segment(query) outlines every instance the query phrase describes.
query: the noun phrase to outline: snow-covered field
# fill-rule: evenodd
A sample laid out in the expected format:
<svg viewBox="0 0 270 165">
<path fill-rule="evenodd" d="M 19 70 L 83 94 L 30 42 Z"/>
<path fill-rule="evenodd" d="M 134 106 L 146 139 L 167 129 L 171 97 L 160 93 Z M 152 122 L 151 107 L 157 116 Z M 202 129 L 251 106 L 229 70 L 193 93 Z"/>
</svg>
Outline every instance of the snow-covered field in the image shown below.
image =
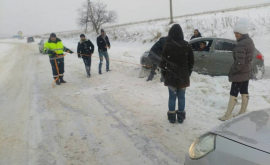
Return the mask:
<svg viewBox="0 0 270 165">
<path fill-rule="evenodd" d="M 170 124 L 167 120 L 167 114 L 168 89 L 159 81 L 160 75 L 155 76 L 154 80 L 146 83 L 146 78 L 138 78 L 141 66 L 116 61 L 123 61 L 139 64 L 139 60 L 144 51 L 149 50 L 155 40 L 151 41 L 153 31 L 160 29 L 161 35 L 166 35 L 169 27 L 165 20 L 160 22 L 137 25 L 116 29 L 109 29 L 108 34 L 112 41 L 112 46 L 110 51 L 111 65 L 112 72 L 108 73 L 104 70 L 102 75 L 98 74 L 99 58 L 96 50 L 92 60 L 92 78 L 86 79 L 83 62 L 74 55 L 68 54 L 65 59 L 65 79 L 69 83 L 52 88 L 53 81 L 50 64 L 47 56 L 38 53 L 37 43 L 27 44 L 25 40 L 0 40 L 0 161 L 0 165 L 20 164 L 31 165 L 76 164 L 80 165 L 93 164 L 119 164 L 124 165 L 145 164 L 149 165 L 154 164 L 166 165 L 183 164 L 185 155 L 194 139 L 214 127 L 222 123 L 217 118 L 225 112 L 229 97 L 230 84 L 226 76 L 214 77 L 193 73 L 191 77 L 191 87 L 187 88 L 186 99 L 187 120 L 182 124 Z M 253 23 L 252 36 L 256 46 L 265 57 L 266 72 L 265 77 L 261 80 L 250 82 L 250 100 L 248 108 L 248 112 L 270 107 L 270 47 L 269 20 L 262 21 L 260 17 L 269 18 L 268 12 L 270 7 L 259 10 L 247 10 L 228 13 L 228 19 L 249 14 Z M 182 19 L 176 19 L 182 26 L 187 39 L 189 38 L 196 24 L 202 20 L 206 20 L 197 25 L 204 27 L 212 25 L 211 21 L 214 16 L 218 19 L 217 27 L 202 28 L 203 36 L 210 36 L 214 33 L 219 37 L 234 38 L 230 25 L 223 27 L 221 19 L 226 17 L 223 12 L 215 15 L 200 16 L 192 18 L 193 24 Z M 75 51 L 79 37 L 62 38 L 65 46 Z M 122 34 L 140 34 L 125 40 L 125 36 L 114 39 L 113 31 Z M 94 34 L 88 34 L 88 36 L 96 46 Z M 235 108 L 235 114 L 240 108 L 241 98 Z M 261 21 L 260 26 L 254 23 Z"/>
</svg>

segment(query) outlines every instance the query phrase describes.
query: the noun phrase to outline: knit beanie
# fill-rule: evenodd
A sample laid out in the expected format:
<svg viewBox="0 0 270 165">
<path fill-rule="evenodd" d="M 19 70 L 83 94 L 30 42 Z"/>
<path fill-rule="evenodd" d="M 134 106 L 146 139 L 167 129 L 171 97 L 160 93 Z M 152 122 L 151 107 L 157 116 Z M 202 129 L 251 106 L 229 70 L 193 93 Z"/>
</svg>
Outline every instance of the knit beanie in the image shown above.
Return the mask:
<svg viewBox="0 0 270 165">
<path fill-rule="evenodd" d="M 250 23 L 248 19 L 246 18 L 242 18 L 240 19 L 239 19 L 235 27 L 234 28 L 234 32 L 241 33 L 239 34 L 245 35 L 243 34 L 248 34 L 248 28 L 250 25 Z"/>
<path fill-rule="evenodd" d="M 55 33 L 51 33 L 50 36 L 51 37 L 56 37 L 56 34 Z"/>
</svg>

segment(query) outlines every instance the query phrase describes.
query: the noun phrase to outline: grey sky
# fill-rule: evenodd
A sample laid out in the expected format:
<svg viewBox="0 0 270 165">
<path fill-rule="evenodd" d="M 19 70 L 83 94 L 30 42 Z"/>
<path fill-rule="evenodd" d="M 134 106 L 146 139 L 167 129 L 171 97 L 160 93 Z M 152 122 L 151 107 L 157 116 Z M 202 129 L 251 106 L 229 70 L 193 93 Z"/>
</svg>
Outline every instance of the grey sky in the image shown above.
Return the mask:
<svg viewBox="0 0 270 165">
<path fill-rule="evenodd" d="M 23 31 L 25 35 L 42 34 L 42 33 L 64 31 L 80 29 L 79 28 L 76 23 L 77 14 L 76 10 L 87 0 L 0 0 L 0 37 L 8 37 L 16 34 L 19 30 Z M 90 0 L 95 2 L 100 1 L 106 3 L 109 9 L 117 10 L 118 14 L 118 23 L 124 23 L 167 17 L 169 16 L 169 0 Z M 270 2 L 270 0 L 225 0 L 173 0 L 174 15 L 181 15 L 189 13 L 195 13 L 210 10 L 248 5 Z"/>
</svg>

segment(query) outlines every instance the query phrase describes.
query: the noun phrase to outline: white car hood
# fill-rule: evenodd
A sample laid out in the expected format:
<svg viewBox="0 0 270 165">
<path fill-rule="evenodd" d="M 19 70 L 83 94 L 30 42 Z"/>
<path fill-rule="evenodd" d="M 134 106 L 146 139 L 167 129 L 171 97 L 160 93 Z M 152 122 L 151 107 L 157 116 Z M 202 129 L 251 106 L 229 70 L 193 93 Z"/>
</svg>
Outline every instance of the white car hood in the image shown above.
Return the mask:
<svg viewBox="0 0 270 165">
<path fill-rule="evenodd" d="M 212 131 L 213 133 L 232 140 L 243 144 L 257 149 L 263 151 L 270 153 L 270 109 L 266 110 L 255 111 L 228 121 L 221 125 L 216 128 Z"/>
</svg>

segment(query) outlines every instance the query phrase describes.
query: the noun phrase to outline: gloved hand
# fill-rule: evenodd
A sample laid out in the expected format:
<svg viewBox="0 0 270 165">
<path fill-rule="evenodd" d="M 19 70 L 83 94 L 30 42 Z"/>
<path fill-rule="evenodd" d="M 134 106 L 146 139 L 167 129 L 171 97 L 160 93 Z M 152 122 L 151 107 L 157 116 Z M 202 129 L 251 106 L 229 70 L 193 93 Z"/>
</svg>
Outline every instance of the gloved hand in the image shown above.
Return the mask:
<svg viewBox="0 0 270 165">
<path fill-rule="evenodd" d="M 69 50 L 69 53 L 71 54 L 75 53 L 73 51 Z"/>
<path fill-rule="evenodd" d="M 53 52 L 49 53 L 51 54 L 51 57 L 54 57 L 52 58 L 56 57 L 56 52 L 51 51 Z"/>
<path fill-rule="evenodd" d="M 81 55 L 78 55 L 79 60 L 81 57 L 82 59 Z"/>
</svg>

